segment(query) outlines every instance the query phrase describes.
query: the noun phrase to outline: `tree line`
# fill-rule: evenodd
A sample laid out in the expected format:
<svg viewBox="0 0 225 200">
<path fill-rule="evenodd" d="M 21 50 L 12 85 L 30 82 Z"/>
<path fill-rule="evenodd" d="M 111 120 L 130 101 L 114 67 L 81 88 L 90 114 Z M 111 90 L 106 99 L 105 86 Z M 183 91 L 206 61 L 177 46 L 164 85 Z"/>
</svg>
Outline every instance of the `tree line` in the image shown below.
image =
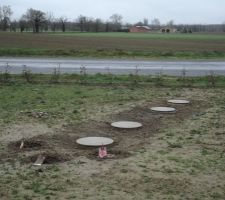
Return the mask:
<svg viewBox="0 0 225 200">
<path fill-rule="evenodd" d="M 53 32 L 60 31 L 64 32 L 69 31 L 92 32 L 129 32 L 129 28 L 136 25 L 143 26 L 150 26 L 154 30 L 158 30 L 161 28 L 166 27 L 175 28 L 183 31 L 202 32 L 225 32 L 225 23 L 223 24 L 203 25 L 199 24 L 189 25 L 184 24 L 176 25 L 172 19 L 165 24 L 161 24 L 159 19 L 155 18 L 149 23 L 148 19 L 144 17 L 143 21 L 138 22 L 134 24 L 126 23 L 127 24 L 122 23 L 123 16 L 119 14 L 114 14 L 108 18 L 110 19 L 106 21 L 99 18 L 88 17 L 81 15 L 77 17 L 74 21 L 70 21 L 66 16 L 62 16 L 57 18 L 50 12 L 45 12 L 31 8 L 27 9 L 26 13 L 23 14 L 20 19 L 16 20 L 11 20 L 13 12 L 10 6 L 4 5 L 0 7 L 0 31 L 9 31 L 32 32 L 36 33 L 49 31 Z"/>
</svg>

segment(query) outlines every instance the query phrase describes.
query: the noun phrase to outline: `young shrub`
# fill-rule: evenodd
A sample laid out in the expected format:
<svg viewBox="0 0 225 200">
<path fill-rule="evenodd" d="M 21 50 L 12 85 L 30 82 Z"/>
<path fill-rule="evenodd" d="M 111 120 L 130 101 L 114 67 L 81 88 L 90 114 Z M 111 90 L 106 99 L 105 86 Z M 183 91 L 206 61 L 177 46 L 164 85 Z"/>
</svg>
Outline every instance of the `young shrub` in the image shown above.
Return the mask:
<svg viewBox="0 0 225 200">
<path fill-rule="evenodd" d="M 10 81 L 11 76 L 10 73 L 10 67 L 8 63 L 6 63 L 5 69 L 3 73 L 1 71 L 0 76 L 0 81 L 3 83 L 9 83 Z"/>
<path fill-rule="evenodd" d="M 29 70 L 25 64 L 23 67 L 22 76 L 26 81 L 28 83 L 32 83 L 33 77 L 32 73 L 30 69 Z"/>
<path fill-rule="evenodd" d="M 184 67 L 181 72 L 181 79 L 184 85 L 185 85 L 186 73 L 186 69 Z"/>
<path fill-rule="evenodd" d="M 216 81 L 216 77 L 214 71 L 210 70 L 212 71 L 209 71 L 209 75 L 207 77 L 207 86 L 210 87 L 215 87 Z"/>
<path fill-rule="evenodd" d="M 81 83 L 86 83 L 87 69 L 83 64 L 80 68 L 80 71 Z"/>
<path fill-rule="evenodd" d="M 138 66 L 135 66 L 134 74 L 130 74 L 131 82 L 136 85 L 138 84 L 139 80 L 139 73 L 140 69 L 138 69 Z"/>
<path fill-rule="evenodd" d="M 161 69 L 160 72 L 157 73 L 155 80 L 155 85 L 158 86 L 163 86 L 163 74 Z"/>
<path fill-rule="evenodd" d="M 50 81 L 52 83 L 59 83 L 60 77 L 60 65 L 59 63 L 58 67 L 53 69 L 53 71 Z"/>
<path fill-rule="evenodd" d="M 110 70 L 110 67 L 107 67 L 105 68 L 107 72 L 107 76 L 109 79 L 109 84 L 112 84 L 114 80 L 114 77 Z"/>
</svg>

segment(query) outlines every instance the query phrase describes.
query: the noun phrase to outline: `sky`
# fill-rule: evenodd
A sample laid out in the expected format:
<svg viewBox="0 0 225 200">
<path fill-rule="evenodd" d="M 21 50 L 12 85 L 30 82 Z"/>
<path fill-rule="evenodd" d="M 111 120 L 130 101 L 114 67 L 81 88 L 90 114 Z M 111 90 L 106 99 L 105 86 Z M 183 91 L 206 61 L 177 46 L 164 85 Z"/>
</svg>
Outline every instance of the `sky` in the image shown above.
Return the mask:
<svg viewBox="0 0 225 200">
<path fill-rule="evenodd" d="M 53 13 L 54 17 L 59 17 L 64 16 L 71 20 L 76 19 L 80 14 L 88 17 L 99 18 L 103 19 L 104 21 L 109 20 L 110 16 L 116 13 L 122 15 L 124 23 L 135 23 L 141 21 L 146 17 L 150 23 L 153 18 L 158 18 L 162 24 L 167 22 L 173 20 L 175 24 L 220 24 L 225 22 L 225 0 L 36 0 L 0 0 L 0 6 L 5 5 L 10 5 L 13 11 L 12 19 L 17 19 L 21 17 L 21 15 L 25 13 L 28 8 L 31 8 Z"/>
</svg>

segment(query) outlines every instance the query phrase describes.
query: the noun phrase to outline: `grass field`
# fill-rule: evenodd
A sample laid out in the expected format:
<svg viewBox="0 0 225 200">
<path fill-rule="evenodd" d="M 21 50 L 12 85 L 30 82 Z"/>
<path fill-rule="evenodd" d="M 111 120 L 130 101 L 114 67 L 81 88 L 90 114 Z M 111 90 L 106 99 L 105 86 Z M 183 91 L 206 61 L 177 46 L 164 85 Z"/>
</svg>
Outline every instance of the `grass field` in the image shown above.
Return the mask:
<svg viewBox="0 0 225 200">
<path fill-rule="evenodd" d="M 0 56 L 60 56 L 83 57 L 112 58 L 135 58 L 158 59 L 225 59 L 225 34 L 158 34 L 154 33 L 150 34 L 120 33 L 45 33 L 41 34 L 23 33 L 0 33 Z"/>
<path fill-rule="evenodd" d="M 134 81 L 134 77 L 124 76 L 114 77 L 113 82 L 110 75 L 99 75 L 89 76 L 83 79 L 77 75 L 62 75 L 59 83 L 48 83 L 49 75 L 34 75 L 33 82 L 28 84 L 22 76 L 11 76 L 8 82 L 2 82 L 0 86 L 0 178 L 0 200 L 6 200 L 10 199 L 23 200 L 50 199 L 54 200 L 69 199 L 105 199 L 109 200 L 122 199 L 126 200 L 135 199 L 141 200 L 154 199 L 194 199 L 225 200 L 225 133 L 224 129 L 225 103 L 224 79 L 219 76 L 212 88 L 208 83 L 206 78 L 187 79 L 187 82 L 171 77 L 163 77 L 162 81 L 149 77 L 140 77 Z M 115 143 L 108 147 L 108 152 L 114 154 L 114 158 L 98 160 L 96 148 L 86 148 L 78 146 L 75 141 L 80 137 L 95 135 L 104 136 L 114 139 Z M 144 127 L 134 130 L 121 130 L 110 127 L 110 123 L 119 120 L 129 120 L 141 122 Z M 150 109 L 153 106 L 174 106 L 178 112 L 171 114 L 160 114 L 152 113 Z M 191 100 L 190 105 L 174 105 L 168 104 L 167 99 L 178 98 Z M 39 154 L 46 155 L 46 163 L 39 167 L 34 167 L 32 164 Z M 24 147 L 20 150 L 20 144 L 23 139 Z M 160 83 L 170 83 L 165 85 Z"/>
</svg>

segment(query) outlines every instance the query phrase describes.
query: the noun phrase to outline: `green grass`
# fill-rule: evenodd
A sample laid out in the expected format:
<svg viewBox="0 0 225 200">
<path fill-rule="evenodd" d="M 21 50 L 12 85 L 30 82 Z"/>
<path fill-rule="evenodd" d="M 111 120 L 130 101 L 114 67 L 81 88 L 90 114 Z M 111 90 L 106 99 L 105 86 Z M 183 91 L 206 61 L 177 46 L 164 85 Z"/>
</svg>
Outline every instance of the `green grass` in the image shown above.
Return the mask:
<svg viewBox="0 0 225 200">
<path fill-rule="evenodd" d="M 166 50 L 160 51 L 156 50 L 152 51 L 132 51 L 119 49 L 109 50 L 100 49 L 92 50 L 93 49 L 87 50 L 82 50 L 66 49 L 68 50 L 63 49 L 59 49 L 53 50 L 53 49 L 25 48 L 0 48 L 0 56 L 41 56 L 60 57 L 64 56 L 68 57 L 87 58 L 131 58 L 154 59 L 208 59 L 225 59 L 225 52 L 217 51 L 211 51 L 205 50 L 197 52 L 191 51 L 174 51 Z"/>
<path fill-rule="evenodd" d="M 75 32 L 61 33 L 42 33 L 38 34 L 26 33 L 0 33 L 0 56 L 46 56 L 59 57 L 63 56 L 81 58 L 124 58 L 159 59 L 225 59 L 225 34 L 170 34 L 152 33 L 148 34 L 124 33 L 79 33 Z"/>
<path fill-rule="evenodd" d="M 209 51 L 205 50 L 197 52 L 189 51 L 174 51 L 166 50 L 160 51 L 156 50 L 150 51 L 142 51 L 115 49 L 114 50 L 102 49 L 86 50 L 60 49 L 52 50 L 54 49 L 26 48 L 0 48 L 0 56 L 38 56 L 60 57 L 64 56 L 68 57 L 87 58 L 131 58 L 154 59 L 208 59 L 225 59 L 225 52 L 217 51 Z"/>
<path fill-rule="evenodd" d="M 79 121 L 86 119 L 86 112 L 83 108 L 88 105 L 95 105 L 113 103 L 117 102 L 122 103 L 128 101 L 136 101 L 147 98 L 149 96 L 144 92 L 154 87 L 169 88 L 173 89 L 187 87 L 207 88 L 212 86 L 208 85 L 207 77 L 186 78 L 185 80 L 178 79 L 180 78 L 163 76 L 159 79 L 153 76 L 145 76 L 123 75 L 117 76 L 100 74 L 83 76 L 76 74 L 64 74 L 60 75 L 59 83 L 50 83 L 51 75 L 33 74 L 32 83 L 27 83 L 25 79 L 20 75 L 11 75 L 10 79 L 6 83 L 2 82 L 0 86 L 0 124 L 6 124 L 18 118 L 24 119 L 28 116 L 32 115 L 33 117 L 40 112 L 46 112 L 47 117 L 39 119 L 51 122 L 57 119 L 69 120 L 73 119 Z M 214 87 L 219 88 L 225 88 L 225 77 L 216 77 Z M 135 90 L 135 95 L 129 95 L 134 92 Z M 195 132 L 191 132 L 192 136 Z"/>
<path fill-rule="evenodd" d="M 54 83 L 71 84 L 102 85 L 106 84 L 107 85 L 111 84 L 116 85 L 128 85 L 132 86 L 134 85 L 139 86 L 143 85 L 144 86 L 154 86 L 179 87 L 203 87 L 201 88 L 210 87 L 225 87 L 225 76 L 216 76 L 216 75 L 200 77 L 176 77 L 163 75 L 136 75 L 132 74 L 126 75 L 122 75 L 104 74 L 98 73 L 94 75 L 87 74 L 85 75 L 73 73 L 74 74 L 59 74 L 58 76 L 53 74 L 34 74 L 33 75 L 31 71 L 29 75 L 30 79 L 30 82 L 34 84 L 48 84 L 50 85 Z M 28 83 L 26 78 L 21 74 L 5 74 L 4 72 L 0 72 L 0 84 L 9 84 L 13 85 L 22 84 Z M 7 81 L 6 77 L 7 75 Z"/>
<path fill-rule="evenodd" d="M 154 33 L 115 33 L 111 32 L 107 33 L 87 33 L 71 32 L 67 32 L 65 33 L 50 33 L 50 35 L 66 36 L 81 37 L 99 37 L 116 38 L 120 38 L 135 39 L 153 39 L 151 40 L 158 39 L 175 40 L 179 39 L 186 40 L 210 40 L 214 41 L 219 40 L 225 40 L 225 34 L 198 34 L 200 33 L 186 34 L 174 33 L 170 34 Z"/>
</svg>

